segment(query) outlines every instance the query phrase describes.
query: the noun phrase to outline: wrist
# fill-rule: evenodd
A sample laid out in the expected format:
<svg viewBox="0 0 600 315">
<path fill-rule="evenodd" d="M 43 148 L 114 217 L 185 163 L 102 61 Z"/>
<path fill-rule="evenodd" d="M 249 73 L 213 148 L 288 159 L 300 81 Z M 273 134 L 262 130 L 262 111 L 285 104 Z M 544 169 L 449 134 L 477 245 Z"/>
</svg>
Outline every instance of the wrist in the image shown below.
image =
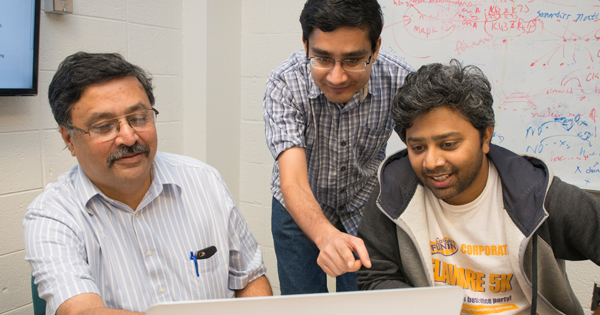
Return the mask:
<svg viewBox="0 0 600 315">
<path fill-rule="evenodd" d="M 318 233 L 313 240 L 320 251 L 324 245 L 325 246 L 334 235 L 341 232 L 332 225 L 328 224 L 324 226 L 317 229 Z"/>
</svg>

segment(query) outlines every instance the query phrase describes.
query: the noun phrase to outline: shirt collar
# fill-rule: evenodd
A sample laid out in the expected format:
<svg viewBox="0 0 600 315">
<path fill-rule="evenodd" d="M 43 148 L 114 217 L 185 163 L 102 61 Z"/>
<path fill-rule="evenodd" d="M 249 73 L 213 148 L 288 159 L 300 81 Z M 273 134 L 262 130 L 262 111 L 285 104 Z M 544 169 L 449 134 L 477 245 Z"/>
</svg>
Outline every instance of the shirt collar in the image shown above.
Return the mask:
<svg viewBox="0 0 600 315">
<path fill-rule="evenodd" d="M 162 158 L 160 152 L 156 154 L 156 155 L 151 168 L 152 180 L 151 185 L 137 208 L 143 208 L 161 194 L 165 185 L 172 185 L 176 188 L 180 196 L 182 192 L 182 184 L 180 178 L 172 175 L 177 173 L 175 173 L 171 164 L 165 162 Z M 77 165 L 78 176 L 74 182 L 74 186 L 78 188 L 76 191 L 77 197 L 86 205 L 86 209 L 88 213 L 92 214 L 92 208 L 87 205 L 94 197 L 98 196 L 113 204 L 121 202 L 112 199 L 108 197 L 94 184 L 91 181 L 79 165 Z"/>
<path fill-rule="evenodd" d="M 86 205 L 86 210 L 92 215 L 91 207 L 87 206 L 91 199 L 98 195 L 104 196 L 97 186 L 93 184 L 82 169 L 80 165 L 77 165 L 77 176 L 73 183 L 76 188 L 75 192 L 82 203 Z"/>
</svg>

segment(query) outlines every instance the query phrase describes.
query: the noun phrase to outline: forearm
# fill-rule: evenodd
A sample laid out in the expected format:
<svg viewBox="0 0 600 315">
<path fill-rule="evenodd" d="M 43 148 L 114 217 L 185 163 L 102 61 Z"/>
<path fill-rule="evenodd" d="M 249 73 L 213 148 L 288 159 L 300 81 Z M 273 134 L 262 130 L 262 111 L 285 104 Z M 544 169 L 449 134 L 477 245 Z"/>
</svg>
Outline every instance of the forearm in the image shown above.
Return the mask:
<svg viewBox="0 0 600 315">
<path fill-rule="evenodd" d="M 333 235 L 339 232 L 328 220 L 324 215 L 320 205 L 313 194 L 309 182 L 306 158 L 304 148 L 292 147 L 281 153 L 278 158 L 280 171 L 280 185 L 286 209 L 298 225 L 309 238 L 321 249 L 323 244 Z"/>
<path fill-rule="evenodd" d="M 324 215 L 322 209 L 309 188 L 293 183 L 286 186 L 282 186 L 282 193 L 284 198 L 286 209 L 290 214 L 296 223 L 309 238 L 320 248 L 327 236 L 338 231 L 329 221 Z"/>
<path fill-rule="evenodd" d="M 272 292 L 270 284 L 267 278 L 263 275 L 247 284 L 245 288 L 236 291 L 236 297 L 240 298 L 245 297 L 270 296 L 271 296 Z"/>
<path fill-rule="evenodd" d="M 72 297 L 68 299 L 59 306 L 55 315 L 129 315 L 142 314 L 144 313 L 106 308 L 104 303 L 101 297 L 94 293 L 84 293 Z"/>
<path fill-rule="evenodd" d="M 95 308 L 93 309 L 89 309 L 76 313 L 71 313 L 69 314 L 86 315 L 137 315 L 141 315 L 145 313 L 134 312 L 132 311 L 121 310 L 106 308 Z"/>
<path fill-rule="evenodd" d="M 293 147 L 280 154 L 279 159 L 281 189 L 286 208 L 296 223 L 303 231 L 316 245 L 320 252 L 316 262 L 328 275 L 335 277 L 346 272 L 354 272 L 363 265 L 370 267 L 369 256 L 361 240 L 351 235 L 342 232 L 332 225 L 324 215 L 320 206 L 313 194 L 308 180 L 306 159 L 304 149 Z M 357 253 L 360 259 L 356 260 L 353 252 Z"/>
</svg>

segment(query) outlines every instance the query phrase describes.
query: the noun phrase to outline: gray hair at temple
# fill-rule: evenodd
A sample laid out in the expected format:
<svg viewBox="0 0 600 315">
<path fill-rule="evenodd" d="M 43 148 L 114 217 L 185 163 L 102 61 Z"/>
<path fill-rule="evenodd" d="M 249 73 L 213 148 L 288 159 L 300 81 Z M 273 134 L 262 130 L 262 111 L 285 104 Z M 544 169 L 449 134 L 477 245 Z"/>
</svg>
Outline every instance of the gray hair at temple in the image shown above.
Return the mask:
<svg viewBox="0 0 600 315">
<path fill-rule="evenodd" d="M 89 86 L 94 84 L 106 82 L 116 78 L 120 78 L 129 76 L 136 77 L 143 87 L 152 107 L 156 101 L 153 95 L 152 78 L 148 73 L 139 67 L 128 62 L 119 53 L 94 53 L 78 52 L 67 57 L 60 65 L 49 86 L 48 95 L 50 105 L 56 122 L 61 126 L 69 127 L 71 120 L 71 110 L 73 106 L 80 98 L 84 90 Z"/>
<path fill-rule="evenodd" d="M 406 143 L 406 130 L 411 127 L 414 119 L 430 110 L 444 106 L 448 106 L 466 119 L 480 132 L 483 140 L 487 126 L 494 126 L 495 122 L 493 107 L 493 97 L 491 93 L 491 84 L 483 73 L 478 67 L 471 65 L 463 67 L 458 60 L 452 59 L 448 65 L 435 63 L 422 66 L 418 71 L 409 74 L 402 85 L 398 90 L 393 100 L 391 109 L 396 131 L 402 141 Z"/>
</svg>

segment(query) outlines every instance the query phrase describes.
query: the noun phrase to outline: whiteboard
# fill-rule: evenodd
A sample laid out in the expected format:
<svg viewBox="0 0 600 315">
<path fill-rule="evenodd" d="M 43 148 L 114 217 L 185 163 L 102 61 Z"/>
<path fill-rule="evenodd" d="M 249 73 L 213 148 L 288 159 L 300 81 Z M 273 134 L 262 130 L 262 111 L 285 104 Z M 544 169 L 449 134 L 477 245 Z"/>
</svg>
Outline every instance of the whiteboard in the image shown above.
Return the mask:
<svg viewBox="0 0 600 315">
<path fill-rule="evenodd" d="M 600 92 L 600 0 L 475 0 L 471 1 L 451 0 L 379 0 L 384 13 L 385 24 L 382 33 L 382 48 L 404 58 L 416 69 L 425 64 L 436 62 L 447 64 L 452 57 L 466 64 L 472 64 L 481 68 L 492 84 L 496 125 L 492 142 L 518 153 L 538 156 L 546 161 L 558 176 L 565 181 L 588 190 L 600 190 L 600 141 L 598 137 Z M 394 139 L 389 146 L 398 148 L 400 141 Z"/>
</svg>

